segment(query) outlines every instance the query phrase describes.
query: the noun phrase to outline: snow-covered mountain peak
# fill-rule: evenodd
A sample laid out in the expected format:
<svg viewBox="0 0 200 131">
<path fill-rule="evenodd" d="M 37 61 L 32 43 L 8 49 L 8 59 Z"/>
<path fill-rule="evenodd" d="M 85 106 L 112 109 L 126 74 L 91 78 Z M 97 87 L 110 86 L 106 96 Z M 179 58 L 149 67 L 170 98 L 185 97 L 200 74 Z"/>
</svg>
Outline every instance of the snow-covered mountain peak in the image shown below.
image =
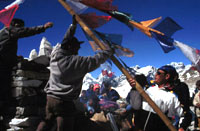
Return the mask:
<svg viewBox="0 0 200 131">
<path fill-rule="evenodd" d="M 191 69 L 191 65 L 185 65 L 181 62 L 172 62 L 168 65 L 174 66 L 178 73 L 179 73 L 179 77 L 181 80 L 182 81 L 188 84 L 189 89 L 191 93 L 194 91 L 196 81 L 200 79 L 200 75 L 199 72 L 196 71 Z M 129 84 L 126 79 L 126 78 L 123 74 L 119 76 L 113 76 L 111 79 L 115 86 L 112 88 L 115 88 L 118 92 L 122 98 L 125 98 L 130 90 L 131 88 Z M 141 67 L 138 65 L 131 67 L 135 72 L 137 74 L 143 74 L 147 77 L 148 81 L 154 79 L 155 74 L 157 70 L 157 68 L 152 66 Z M 83 89 L 87 89 L 89 85 L 89 83 L 97 83 L 101 84 L 103 80 L 108 79 L 106 78 L 101 73 L 98 78 L 98 79 L 93 78 L 91 75 L 91 74 L 88 73 L 84 79 L 84 82 Z"/>
</svg>

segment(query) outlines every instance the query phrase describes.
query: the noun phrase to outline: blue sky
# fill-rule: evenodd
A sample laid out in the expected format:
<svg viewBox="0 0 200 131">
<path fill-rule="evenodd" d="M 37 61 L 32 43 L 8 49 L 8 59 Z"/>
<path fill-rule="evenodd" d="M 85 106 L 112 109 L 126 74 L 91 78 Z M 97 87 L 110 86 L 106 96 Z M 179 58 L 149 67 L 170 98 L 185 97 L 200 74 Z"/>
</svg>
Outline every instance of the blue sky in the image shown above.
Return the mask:
<svg viewBox="0 0 200 131">
<path fill-rule="evenodd" d="M 124 12 L 131 14 L 133 19 L 139 21 L 143 21 L 155 18 L 162 16 L 163 19 L 168 16 L 175 20 L 183 29 L 176 32 L 172 37 L 174 39 L 189 45 L 189 46 L 200 49 L 200 25 L 199 27 L 200 19 L 199 13 L 200 11 L 200 0 L 133 0 L 114 0 L 113 5 L 118 6 L 118 10 Z M 31 50 L 34 49 L 39 50 L 40 41 L 44 35 L 53 46 L 57 44 L 55 43 L 61 42 L 65 32 L 69 25 L 72 21 L 71 17 L 68 13 L 57 0 L 25 0 L 24 4 L 21 4 L 15 15 L 16 18 L 20 18 L 24 20 L 27 27 L 39 25 L 43 24 L 51 20 L 54 24 L 54 27 L 48 30 L 44 33 L 30 37 L 24 38 L 19 40 L 19 44 L 18 55 L 21 55 L 25 57 L 28 57 Z M 169 53 L 165 54 L 156 40 L 148 37 L 136 29 L 132 31 L 125 25 L 118 21 L 113 18 L 111 21 L 101 27 L 97 28 L 98 31 L 106 33 L 111 33 L 122 34 L 123 38 L 122 45 L 129 48 L 135 53 L 134 57 L 130 58 L 126 57 L 120 57 L 128 66 L 133 66 L 138 65 L 142 67 L 150 65 L 155 67 L 159 67 L 163 65 L 168 64 L 172 62 L 182 62 L 186 65 L 191 63 L 182 53 L 178 48 Z M 94 55 L 93 51 L 79 26 L 76 32 L 76 37 L 80 40 L 84 40 L 85 42 L 81 47 L 79 54 L 83 56 Z M 2 9 L 6 6 L 15 0 L 0 0 L 0 9 Z M 95 12 L 99 15 L 107 15 L 97 10 L 89 8 L 86 12 Z M 121 74 L 120 70 L 113 64 L 113 71 L 117 75 Z M 96 77 L 100 74 L 100 68 L 92 73 L 93 76 Z M 4 25 L 0 23 L 0 29 Z"/>
</svg>

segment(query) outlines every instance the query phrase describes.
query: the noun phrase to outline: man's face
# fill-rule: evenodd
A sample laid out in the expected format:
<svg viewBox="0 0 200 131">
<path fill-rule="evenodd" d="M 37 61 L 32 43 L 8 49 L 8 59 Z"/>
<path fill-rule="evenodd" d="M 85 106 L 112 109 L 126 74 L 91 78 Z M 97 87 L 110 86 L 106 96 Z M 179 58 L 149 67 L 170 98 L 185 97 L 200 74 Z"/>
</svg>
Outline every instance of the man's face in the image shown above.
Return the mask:
<svg viewBox="0 0 200 131">
<path fill-rule="evenodd" d="M 100 89 L 99 91 L 99 88 L 96 88 L 95 91 L 97 93 L 99 93 Z"/>
<path fill-rule="evenodd" d="M 91 90 L 93 90 L 94 86 L 92 85 L 90 85 L 89 88 Z"/>
<path fill-rule="evenodd" d="M 82 97 L 86 96 L 86 93 L 85 92 L 82 92 L 81 96 L 84 96 Z"/>
<path fill-rule="evenodd" d="M 167 77 L 168 74 L 162 70 L 158 70 L 156 74 L 155 75 L 155 82 L 157 85 L 161 85 L 166 83 L 167 81 L 167 79 L 168 75 Z"/>
</svg>

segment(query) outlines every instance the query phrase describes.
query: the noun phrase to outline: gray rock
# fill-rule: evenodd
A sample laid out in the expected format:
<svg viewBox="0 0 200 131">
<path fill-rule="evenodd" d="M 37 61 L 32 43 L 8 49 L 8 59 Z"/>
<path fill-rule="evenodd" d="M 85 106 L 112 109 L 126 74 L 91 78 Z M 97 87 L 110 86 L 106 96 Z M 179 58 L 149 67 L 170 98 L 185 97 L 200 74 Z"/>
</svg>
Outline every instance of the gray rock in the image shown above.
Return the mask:
<svg viewBox="0 0 200 131">
<path fill-rule="evenodd" d="M 12 86 L 15 87 L 39 87 L 43 82 L 44 81 L 38 80 L 15 80 L 12 82 Z"/>
<path fill-rule="evenodd" d="M 48 80 L 49 78 L 49 72 L 39 72 L 31 71 L 17 70 L 16 73 L 17 76 L 24 77 L 32 79 L 44 80 Z"/>
</svg>

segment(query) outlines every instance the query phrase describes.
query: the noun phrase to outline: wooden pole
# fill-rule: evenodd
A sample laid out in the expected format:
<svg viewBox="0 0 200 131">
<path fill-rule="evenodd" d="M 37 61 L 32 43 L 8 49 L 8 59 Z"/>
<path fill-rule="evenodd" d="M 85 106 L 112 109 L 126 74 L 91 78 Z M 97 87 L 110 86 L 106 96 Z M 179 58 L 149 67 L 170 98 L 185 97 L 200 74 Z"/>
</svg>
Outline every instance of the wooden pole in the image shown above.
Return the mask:
<svg viewBox="0 0 200 131">
<path fill-rule="evenodd" d="M 171 131 L 176 131 L 176 129 L 172 124 L 171 122 L 160 109 L 152 100 L 146 93 L 138 82 L 136 82 L 136 88 L 141 95 L 148 103 L 160 117 L 168 127 Z M 85 32 L 89 35 L 102 50 L 105 50 L 106 48 L 102 42 L 98 39 L 92 31 L 81 19 L 73 10 L 64 0 L 58 0 L 62 5 L 72 16 L 75 15 L 77 16 L 75 17 L 77 21 Z M 110 58 L 121 71 L 127 78 L 128 79 L 133 78 L 129 73 L 122 65 L 117 59 L 115 56 L 111 56 L 111 58 Z"/>
</svg>

